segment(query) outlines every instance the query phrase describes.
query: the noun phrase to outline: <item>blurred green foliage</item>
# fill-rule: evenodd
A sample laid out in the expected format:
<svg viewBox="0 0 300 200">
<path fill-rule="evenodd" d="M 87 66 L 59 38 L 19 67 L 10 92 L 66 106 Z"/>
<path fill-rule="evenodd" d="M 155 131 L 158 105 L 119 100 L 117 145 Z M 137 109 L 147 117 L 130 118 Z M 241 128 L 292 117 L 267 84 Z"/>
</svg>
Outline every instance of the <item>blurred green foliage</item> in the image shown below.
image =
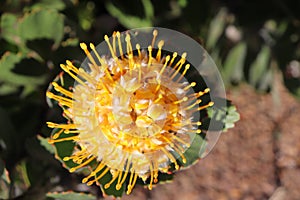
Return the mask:
<svg viewBox="0 0 300 200">
<path fill-rule="evenodd" d="M 102 41 L 104 34 L 110 34 L 115 30 L 122 31 L 131 28 L 146 26 L 159 26 L 174 29 L 189 35 L 199 42 L 208 50 L 219 67 L 225 83 L 228 87 L 237 85 L 242 82 L 247 82 L 259 90 L 265 92 L 272 91 L 274 73 L 280 71 L 286 86 L 295 96 L 300 97 L 300 1 L 296 0 L 254 1 L 214 0 L 168 0 L 164 1 L 144 0 L 140 1 L 136 0 L 123 1 L 119 0 L 107 1 L 85 0 L 2 0 L 0 4 L 1 22 L 0 49 L 0 158 L 0 199 L 71 199 L 94 199 L 101 194 L 97 187 L 80 187 L 80 181 L 82 177 L 67 173 L 44 147 L 51 148 L 42 137 L 37 138 L 38 133 L 45 137 L 50 135 L 49 129 L 45 128 L 45 121 L 51 119 L 58 121 L 63 119 L 56 110 L 49 110 L 45 101 L 45 92 L 48 85 L 59 72 L 59 64 L 64 63 L 66 59 L 74 58 L 80 62 L 84 57 L 77 46 L 79 41 L 92 42 L 96 44 Z M 46 193 L 56 189 L 58 191 L 72 190 L 71 195 L 65 194 Z M 227 117 L 229 128 L 231 120 L 237 117 L 233 114 L 232 119 Z M 236 113 L 228 108 L 227 113 Z M 86 197 L 84 193 L 92 194 Z"/>
</svg>

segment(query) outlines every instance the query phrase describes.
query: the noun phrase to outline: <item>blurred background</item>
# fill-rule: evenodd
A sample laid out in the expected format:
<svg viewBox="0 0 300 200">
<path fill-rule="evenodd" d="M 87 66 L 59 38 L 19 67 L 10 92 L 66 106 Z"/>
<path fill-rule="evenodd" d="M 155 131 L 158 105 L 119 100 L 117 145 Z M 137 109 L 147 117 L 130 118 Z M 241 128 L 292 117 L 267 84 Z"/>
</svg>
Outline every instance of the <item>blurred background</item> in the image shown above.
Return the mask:
<svg viewBox="0 0 300 200">
<path fill-rule="evenodd" d="M 300 199 L 300 128 L 299 124 L 300 116 L 300 0 L 294 0 L 166 0 L 162 1 L 154 0 L 103 1 L 90 0 L 0 0 L 0 7 L 0 145 L 0 199 L 102 199 L 101 190 L 96 186 L 88 187 L 81 183 L 82 175 L 68 173 L 54 157 L 52 150 L 45 148 L 51 130 L 46 127 L 45 122 L 50 119 L 62 118 L 57 111 L 48 109 L 45 97 L 45 92 L 49 84 L 60 71 L 59 64 L 64 63 L 66 59 L 81 61 L 85 58 L 79 47 L 79 42 L 92 42 L 96 44 L 102 42 L 105 34 L 111 35 L 113 31 L 122 31 L 133 28 L 155 26 L 177 30 L 195 39 L 207 50 L 218 66 L 226 87 L 228 97 L 236 106 L 242 118 L 234 128 L 223 134 L 212 153 L 188 170 L 177 173 L 172 183 L 157 186 L 152 192 L 138 186 L 130 197 L 125 195 L 124 199 L 187 199 L 191 200 L 228 199 L 268 199 L 273 200 Z"/>
</svg>

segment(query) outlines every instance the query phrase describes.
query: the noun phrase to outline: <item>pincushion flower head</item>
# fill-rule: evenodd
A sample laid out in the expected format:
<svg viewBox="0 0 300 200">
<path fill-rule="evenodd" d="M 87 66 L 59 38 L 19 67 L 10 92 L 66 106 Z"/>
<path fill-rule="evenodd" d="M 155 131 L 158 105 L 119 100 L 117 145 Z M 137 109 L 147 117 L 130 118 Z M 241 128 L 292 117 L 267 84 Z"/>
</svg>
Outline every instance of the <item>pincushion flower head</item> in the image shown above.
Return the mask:
<svg viewBox="0 0 300 200">
<path fill-rule="evenodd" d="M 80 46 L 87 57 L 80 67 L 76 67 L 74 63 L 68 60 L 60 66 L 64 72 L 57 77 L 50 85 L 47 94 L 50 106 L 57 102 L 62 109 L 65 123 L 47 122 L 49 128 L 53 128 L 53 133 L 49 141 L 57 147 L 58 157 L 71 172 L 83 170 L 86 176 L 82 181 L 88 185 L 99 184 L 104 193 L 118 196 L 123 192 L 130 193 L 137 182 L 146 185 L 151 190 L 160 180 L 170 176 L 174 172 L 191 165 L 197 160 L 205 156 L 215 143 L 221 130 L 210 131 L 210 120 L 208 111 L 224 101 L 214 101 L 215 95 L 224 97 L 224 89 L 215 66 L 203 49 L 191 39 L 177 32 L 165 29 L 156 29 L 141 29 L 124 32 L 113 32 L 112 37 L 104 36 L 104 42 L 97 46 L 90 44 L 81 43 Z M 63 144 L 70 144 L 73 149 L 64 151 Z M 74 85 L 66 84 L 68 78 L 74 79 Z"/>
</svg>

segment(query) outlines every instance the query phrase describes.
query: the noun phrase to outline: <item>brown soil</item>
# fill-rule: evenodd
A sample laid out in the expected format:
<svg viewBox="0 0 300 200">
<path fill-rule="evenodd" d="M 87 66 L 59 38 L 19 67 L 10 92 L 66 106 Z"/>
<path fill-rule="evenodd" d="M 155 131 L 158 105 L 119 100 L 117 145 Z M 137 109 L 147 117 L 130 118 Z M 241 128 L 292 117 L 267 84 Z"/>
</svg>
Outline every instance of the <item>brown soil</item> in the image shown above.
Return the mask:
<svg viewBox="0 0 300 200">
<path fill-rule="evenodd" d="M 204 159 L 195 165 L 188 169 L 177 173 L 172 183 L 158 185 L 151 191 L 138 186 L 134 189 L 132 194 L 128 196 L 125 195 L 122 199 L 127 200 L 197 200 L 237 200 L 241 199 L 246 200 L 262 199 L 279 200 L 295 200 L 300 199 L 300 190 L 298 189 L 300 184 L 300 128 L 299 124 L 300 114 L 300 103 L 295 100 L 280 84 L 275 83 L 273 92 L 265 95 L 256 93 L 251 87 L 244 85 L 235 90 L 231 90 L 227 97 L 232 100 L 237 107 L 240 114 L 241 118 L 234 128 L 222 134 L 217 144 L 211 153 Z"/>
</svg>

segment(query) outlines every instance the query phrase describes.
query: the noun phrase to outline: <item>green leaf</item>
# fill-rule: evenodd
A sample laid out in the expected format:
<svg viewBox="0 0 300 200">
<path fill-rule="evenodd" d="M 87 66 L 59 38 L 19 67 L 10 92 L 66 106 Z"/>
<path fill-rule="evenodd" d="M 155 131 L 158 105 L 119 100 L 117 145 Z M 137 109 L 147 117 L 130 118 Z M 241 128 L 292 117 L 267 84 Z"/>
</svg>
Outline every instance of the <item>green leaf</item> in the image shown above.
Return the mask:
<svg viewBox="0 0 300 200">
<path fill-rule="evenodd" d="M 226 107 L 222 107 L 218 108 L 214 106 L 207 109 L 208 111 L 208 116 L 210 119 L 210 123 L 215 124 L 217 124 L 217 126 L 221 126 L 223 131 L 227 131 L 230 128 L 234 127 L 234 125 L 240 118 L 240 116 L 236 109 L 237 108 L 233 105 L 232 105 L 230 101 L 227 101 L 227 103 Z"/>
<path fill-rule="evenodd" d="M 18 18 L 15 14 L 7 13 L 3 13 L 1 17 L 1 35 L 4 39 L 13 44 L 17 44 L 21 46 L 22 42 L 21 38 L 19 34 L 19 29 Z"/>
<path fill-rule="evenodd" d="M 21 35 L 23 40 L 28 40 L 39 39 L 43 38 L 52 39 L 55 41 L 55 44 L 57 47 L 63 38 L 64 32 L 64 19 L 63 15 L 62 15 L 57 12 L 53 10 L 40 10 L 38 11 L 33 11 L 29 13 L 28 12 L 20 22 L 19 26 L 20 34 Z"/>
<path fill-rule="evenodd" d="M 274 81 L 273 76 L 273 71 L 270 67 L 270 70 L 269 68 L 265 74 L 264 78 L 261 78 L 259 82 L 257 88 L 258 86 L 258 90 L 262 91 L 266 91 L 270 88 L 272 87 L 273 79 Z"/>
<path fill-rule="evenodd" d="M 150 0 L 142 0 L 143 8 L 144 6 L 145 15 L 146 19 L 150 20 L 153 19 L 154 15 L 154 9 L 152 4 Z"/>
<path fill-rule="evenodd" d="M 120 23 L 124 26 L 130 29 L 140 27 L 152 27 L 153 25 L 151 20 L 146 18 L 147 19 L 141 19 L 141 18 L 123 13 L 123 11 L 119 9 L 110 2 L 108 1 L 106 4 L 106 8 L 111 15 L 119 20 Z M 147 8 L 147 15 L 151 16 L 151 9 Z M 142 2 L 147 4 L 147 1 L 143 0 L 145 1 Z"/>
<path fill-rule="evenodd" d="M 41 146 L 43 146 L 46 150 L 52 154 L 55 154 L 55 149 L 53 145 L 51 144 L 49 144 L 48 139 L 49 138 L 44 138 L 38 135 L 37 137 L 40 142 Z"/>
<path fill-rule="evenodd" d="M 90 194 L 81 193 L 71 192 L 64 192 L 58 193 L 54 192 L 56 193 L 47 193 L 46 197 L 54 198 L 58 200 L 96 200 L 96 197 Z"/>
<path fill-rule="evenodd" d="M 186 159 L 186 163 L 182 163 L 182 164 L 184 168 L 189 167 L 196 163 L 201 157 L 201 156 L 204 152 L 206 147 L 206 142 L 204 138 L 199 134 L 195 134 L 195 135 L 190 147 L 184 152 L 184 155 Z"/>
<path fill-rule="evenodd" d="M 126 180 L 123 184 L 122 187 L 118 190 L 116 189 L 116 185 L 118 180 L 117 179 L 111 184 L 109 188 L 106 189 L 104 186 L 106 183 L 110 182 L 112 178 L 112 174 L 109 172 L 108 172 L 100 179 L 99 180 L 99 184 L 100 182 L 102 186 L 101 187 L 102 192 L 107 195 L 116 197 L 120 197 L 124 194 L 126 187 Z M 100 175 L 106 168 L 106 167 L 103 169 L 98 173 L 97 173 L 96 177 Z M 128 176 L 130 176 L 129 174 Z"/>
<path fill-rule="evenodd" d="M 182 8 L 185 8 L 187 6 L 188 2 L 187 0 L 177 0 L 178 5 Z"/>
<path fill-rule="evenodd" d="M 0 82 L 2 82 L 9 85 L 8 87 L 12 88 L 14 86 L 23 86 L 25 92 L 28 91 L 32 91 L 35 87 L 44 83 L 46 76 L 41 76 L 35 77 L 29 76 L 22 74 L 14 73 L 14 69 L 17 64 L 20 66 L 24 57 L 22 54 L 15 54 L 7 52 L 2 57 L 0 61 Z M 30 71 L 30 66 L 23 66 L 25 70 Z"/>
<path fill-rule="evenodd" d="M 63 10 L 66 6 L 62 0 L 42 0 L 39 2 L 34 4 L 31 8 L 32 9 L 48 9 Z"/>
<path fill-rule="evenodd" d="M 14 93 L 18 91 L 18 87 L 12 84 L 1 84 L 0 87 L 0 95 L 3 96 L 8 95 Z"/>
<path fill-rule="evenodd" d="M 254 62 L 250 65 L 249 77 L 249 81 L 253 86 L 257 86 L 256 85 L 260 79 L 262 79 L 269 65 L 270 57 L 271 50 L 270 49 L 268 46 L 264 45 L 258 54 Z"/>
<path fill-rule="evenodd" d="M 61 162 L 65 168 L 69 169 L 78 165 L 79 164 L 74 163 L 73 160 L 64 161 L 63 159 L 72 155 L 75 147 L 75 143 L 73 141 L 67 140 L 65 141 L 59 142 L 55 142 L 54 144 L 55 150 L 55 154 L 58 160 L 61 161 Z M 63 131 L 60 135 L 58 139 L 66 138 L 72 136 L 76 135 L 74 134 L 67 134 Z M 63 129 L 53 129 L 52 133 L 51 134 L 52 136 L 61 131 Z"/>
<path fill-rule="evenodd" d="M 227 83 L 232 80 L 236 82 L 238 82 L 242 80 L 243 78 L 243 71 L 244 65 L 247 49 L 246 43 L 244 42 L 240 42 L 234 47 L 230 51 L 228 54 L 224 63 L 222 73 L 224 82 Z"/>
<path fill-rule="evenodd" d="M 233 128 L 235 123 L 240 119 L 240 115 L 239 114 L 237 111 L 236 107 L 233 105 L 229 105 L 231 106 L 227 107 L 227 112 L 225 120 L 225 124 L 224 131 L 228 130 L 229 128 Z"/>
<path fill-rule="evenodd" d="M 225 21 L 227 13 L 227 10 L 224 8 L 219 11 L 219 12 L 214 18 L 211 22 L 209 26 L 207 42 L 207 47 L 208 49 L 212 49 L 216 44 L 218 40 L 224 31 L 225 25 Z"/>
</svg>

